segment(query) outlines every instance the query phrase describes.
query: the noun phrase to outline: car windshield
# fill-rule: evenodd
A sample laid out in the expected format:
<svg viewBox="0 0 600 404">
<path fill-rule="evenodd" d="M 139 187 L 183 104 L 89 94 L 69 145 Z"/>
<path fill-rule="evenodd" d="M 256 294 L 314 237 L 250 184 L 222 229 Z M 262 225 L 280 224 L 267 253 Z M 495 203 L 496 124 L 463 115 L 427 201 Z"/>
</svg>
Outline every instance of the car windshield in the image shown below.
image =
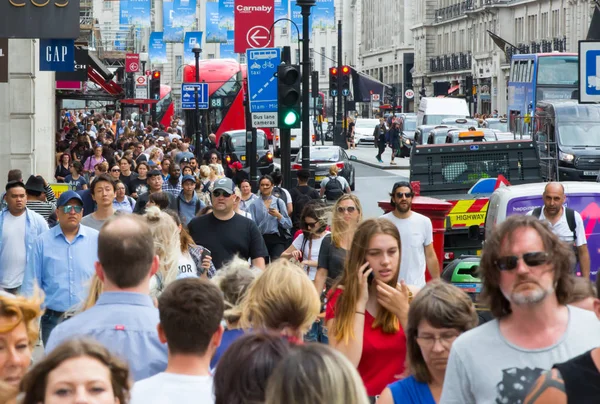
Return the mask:
<svg viewBox="0 0 600 404">
<path fill-rule="evenodd" d="M 446 142 L 446 137 L 448 137 L 444 134 L 442 135 L 435 135 L 434 138 L 434 144 L 445 144 Z"/>
<path fill-rule="evenodd" d="M 410 118 L 408 118 L 404 120 L 403 125 L 403 129 L 409 131 L 415 131 L 416 127 L 416 118 L 412 119 Z"/>
<path fill-rule="evenodd" d="M 560 143 L 565 146 L 585 146 L 600 147 L 600 122 L 565 122 L 558 124 L 558 130 Z"/>
<path fill-rule="evenodd" d="M 487 128 L 500 131 L 503 132 L 508 132 L 508 122 L 494 121 L 488 121 L 486 125 Z"/>
<path fill-rule="evenodd" d="M 238 132 L 231 135 L 232 143 L 236 152 L 245 152 L 246 148 L 246 132 Z M 257 146 L 258 150 L 262 150 L 265 148 L 266 138 L 265 134 L 262 132 L 257 132 Z"/>
<path fill-rule="evenodd" d="M 357 120 L 356 123 L 356 128 L 367 128 L 374 129 L 375 127 L 379 122 L 378 120 Z"/>
<path fill-rule="evenodd" d="M 331 148 L 333 149 L 310 149 L 310 162 L 335 162 L 339 161 L 339 150 Z M 302 151 L 300 150 L 297 157 L 297 161 L 302 161 Z"/>
</svg>

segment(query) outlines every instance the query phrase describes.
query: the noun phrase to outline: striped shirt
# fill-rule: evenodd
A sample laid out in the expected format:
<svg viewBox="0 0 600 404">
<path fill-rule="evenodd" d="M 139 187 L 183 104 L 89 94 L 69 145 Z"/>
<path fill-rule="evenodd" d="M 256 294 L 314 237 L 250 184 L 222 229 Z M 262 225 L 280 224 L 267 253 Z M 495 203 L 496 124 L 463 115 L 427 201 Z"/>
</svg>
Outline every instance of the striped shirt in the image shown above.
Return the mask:
<svg viewBox="0 0 600 404">
<path fill-rule="evenodd" d="M 53 191 L 49 185 L 45 186 L 46 201 L 28 200 L 26 206 L 33 211 L 41 215 L 47 222 L 50 215 L 55 211 L 56 207 L 56 199 L 55 195 Z"/>
</svg>

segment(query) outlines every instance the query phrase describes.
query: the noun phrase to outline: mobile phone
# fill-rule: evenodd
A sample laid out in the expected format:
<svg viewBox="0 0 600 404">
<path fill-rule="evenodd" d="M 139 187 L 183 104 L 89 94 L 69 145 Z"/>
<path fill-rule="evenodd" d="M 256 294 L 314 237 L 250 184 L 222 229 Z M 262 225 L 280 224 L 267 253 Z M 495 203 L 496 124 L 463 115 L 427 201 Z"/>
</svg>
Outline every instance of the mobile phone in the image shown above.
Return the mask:
<svg viewBox="0 0 600 404">
<path fill-rule="evenodd" d="M 206 248 L 204 248 L 201 257 L 201 262 L 208 256 L 212 256 L 212 254 L 210 250 Z"/>
<path fill-rule="evenodd" d="M 370 285 L 371 285 L 374 279 L 374 275 L 372 271 L 368 276 L 367 281 L 369 286 Z M 363 273 L 369 270 L 369 267 L 367 267 L 363 272 Z"/>
</svg>

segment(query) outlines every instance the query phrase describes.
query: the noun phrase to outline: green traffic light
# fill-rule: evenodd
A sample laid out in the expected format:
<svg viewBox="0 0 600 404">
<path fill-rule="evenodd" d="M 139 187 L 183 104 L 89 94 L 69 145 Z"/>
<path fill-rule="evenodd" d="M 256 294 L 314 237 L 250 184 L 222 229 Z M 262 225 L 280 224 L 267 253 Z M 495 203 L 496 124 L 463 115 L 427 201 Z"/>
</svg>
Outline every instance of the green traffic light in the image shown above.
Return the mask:
<svg viewBox="0 0 600 404">
<path fill-rule="evenodd" d="M 284 121 L 285 125 L 290 126 L 294 125 L 298 121 L 298 117 L 297 115 L 294 111 L 290 111 L 288 112 L 287 112 L 284 118 Z"/>
</svg>

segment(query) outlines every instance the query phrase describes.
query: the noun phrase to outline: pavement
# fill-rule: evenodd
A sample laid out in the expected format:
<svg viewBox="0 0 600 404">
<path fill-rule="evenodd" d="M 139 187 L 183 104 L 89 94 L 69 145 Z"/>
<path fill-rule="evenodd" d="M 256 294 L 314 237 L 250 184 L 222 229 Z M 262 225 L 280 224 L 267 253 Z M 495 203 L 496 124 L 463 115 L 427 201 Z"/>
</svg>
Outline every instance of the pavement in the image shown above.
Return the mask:
<svg viewBox="0 0 600 404">
<path fill-rule="evenodd" d="M 385 163 L 380 163 L 376 160 L 377 150 L 373 145 L 367 144 L 356 146 L 356 149 L 349 149 L 345 152 L 350 156 L 355 156 L 360 163 L 376 168 L 387 170 L 410 170 L 410 161 L 409 157 L 403 158 L 396 157 L 394 162 L 398 165 L 390 165 L 391 153 L 392 151 L 388 146 L 382 155 L 382 159 Z"/>
</svg>

